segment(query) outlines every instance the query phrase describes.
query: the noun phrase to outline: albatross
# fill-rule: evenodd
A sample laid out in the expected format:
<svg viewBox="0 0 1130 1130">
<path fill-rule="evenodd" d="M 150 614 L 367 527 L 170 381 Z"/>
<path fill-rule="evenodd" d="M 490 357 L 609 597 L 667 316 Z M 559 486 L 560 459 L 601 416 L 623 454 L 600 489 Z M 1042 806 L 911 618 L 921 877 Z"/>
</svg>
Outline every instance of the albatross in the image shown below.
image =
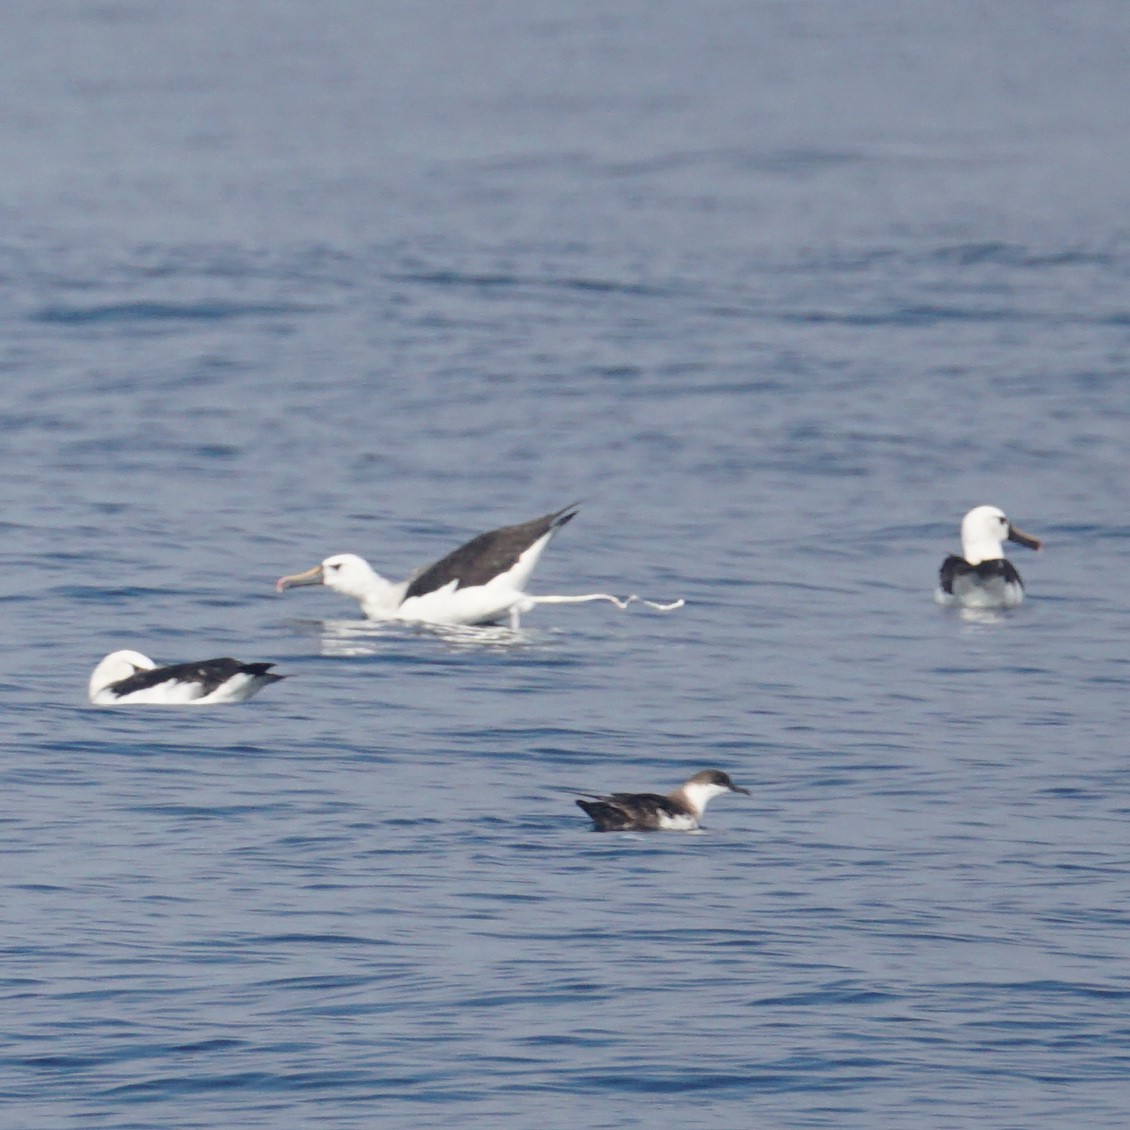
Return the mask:
<svg viewBox="0 0 1130 1130">
<path fill-rule="evenodd" d="M 726 773 L 719 770 L 704 770 L 691 777 L 678 788 L 666 795 L 650 793 L 618 793 L 605 796 L 593 795 L 577 799 L 575 803 L 593 819 L 595 831 L 696 831 L 709 800 L 727 791 L 750 795 L 750 790 L 736 785 Z"/>
<path fill-rule="evenodd" d="M 89 680 L 88 693 L 91 704 L 99 705 L 207 705 L 243 702 L 266 686 L 285 677 L 269 672 L 274 663 L 264 662 L 245 663 L 226 657 L 159 667 L 147 656 L 134 650 L 119 650 L 104 657 L 95 668 Z"/>
<path fill-rule="evenodd" d="M 983 505 L 970 510 L 964 517 L 961 526 L 962 556 L 950 555 L 944 561 L 940 569 L 938 584 L 934 594 L 937 604 L 950 607 L 987 609 L 996 608 L 1014 608 L 1024 600 L 1024 586 L 1019 573 L 1003 553 L 1003 542 L 1007 540 L 1038 551 L 1043 544 L 1040 539 L 1026 533 L 1012 524 L 1000 507 Z"/>
<path fill-rule="evenodd" d="M 532 573 L 553 535 L 577 515 L 578 503 L 521 524 L 503 527 L 477 536 L 438 561 L 397 583 L 380 576 L 363 557 L 349 553 L 332 555 L 305 572 L 279 578 L 275 587 L 281 593 L 294 587 L 322 585 L 358 601 L 369 620 L 393 620 L 440 625 L 487 625 L 508 619 L 511 628 L 518 629 L 521 614 L 541 604 L 567 604 L 606 600 L 624 608 L 639 597 L 619 598 L 607 593 L 532 596 L 524 591 Z M 642 602 L 663 611 L 681 606 L 681 600 L 668 605 Z"/>
</svg>

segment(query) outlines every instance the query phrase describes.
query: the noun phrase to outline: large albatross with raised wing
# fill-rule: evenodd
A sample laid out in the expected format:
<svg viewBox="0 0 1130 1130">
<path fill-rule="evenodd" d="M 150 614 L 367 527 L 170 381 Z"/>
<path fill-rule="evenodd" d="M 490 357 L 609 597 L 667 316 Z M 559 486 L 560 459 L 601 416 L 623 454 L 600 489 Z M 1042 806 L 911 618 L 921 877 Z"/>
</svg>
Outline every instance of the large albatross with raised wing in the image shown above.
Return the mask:
<svg viewBox="0 0 1130 1130">
<path fill-rule="evenodd" d="M 949 607 L 985 609 L 996 608 L 1014 608 L 1023 601 L 1025 590 L 1019 572 L 1004 555 L 1003 544 L 1006 540 L 1039 551 L 1043 541 L 1015 527 L 1002 510 L 996 506 L 982 505 L 971 510 L 964 516 L 961 527 L 962 556 L 950 555 L 942 563 L 934 598 L 938 604 Z"/>
<path fill-rule="evenodd" d="M 524 589 L 544 550 L 557 531 L 578 513 L 578 504 L 572 505 L 522 524 L 503 527 L 477 536 L 432 565 L 399 582 L 392 582 L 377 574 L 366 560 L 352 553 L 332 555 L 305 572 L 280 578 L 275 584 L 279 593 L 294 587 L 323 585 L 358 601 L 369 620 L 394 620 L 441 625 L 483 625 L 508 620 L 512 628 L 518 628 L 521 614 L 539 605 L 609 601 L 623 608 L 639 597 L 620 598 L 607 593 L 532 596 Z M 679 606 L 682 600 L 665 606 L 643 601 L 663 611 Z"/>
<path fill-rule="evenodd" d="M 285 677 L 269 672 L 274 663 L 264 662 L 245 663 L 226 657 L 159 667 L 147 656 L 134 650 L 120 650 L 103 657 L 89 679 L 88 694 L 91 703 L 97 705 L 210 705 L 234 703 L 246 700 L 266 686 Z"/>
</svg>

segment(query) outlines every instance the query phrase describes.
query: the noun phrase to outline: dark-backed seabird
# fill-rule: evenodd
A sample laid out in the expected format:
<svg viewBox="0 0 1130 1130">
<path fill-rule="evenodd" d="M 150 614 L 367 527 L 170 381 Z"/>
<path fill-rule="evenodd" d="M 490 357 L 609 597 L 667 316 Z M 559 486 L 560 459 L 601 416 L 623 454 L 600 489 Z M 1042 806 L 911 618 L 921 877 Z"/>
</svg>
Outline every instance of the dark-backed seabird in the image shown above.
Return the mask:
<svg viewBox="0 0 1130 1130">
<path fill-rule="evenodd" d="M 622 599 L 603 593 L 569 596 L 531 596 L 523 590 L 552 536 L 575 516 L 579 507 L 574 504 L 534 520 L 481 534 L 430 566 L 395 584 L 378 575 L 365 559 L 353 554 L 336 554 L 303 573 L 282 577 L 275 583 L 278 592 L 297 586 L 323 585 L 359 601 L 368 620 L 396 620 L 444 625 L 483 625 L 509 619 L 511 627 L 517 628 L 521 614 L 541 604 L 609 601 L 623 608 L 637 597 Z M 663 610 L 681 605 L 681 601 L 669 606 L 652 605 Z"/>
<path fill-rule="evenodd" d="M 595 831 L 692 831 L 698 829 L 700 820 L 710 799 L 727 791 L 751 795 L 748 789 L 735 785 L 726 773 L 718 770 L 705 770 L 696 774 L 669 795 L 620 793 L 575 800 L 577 804 L 593 819 Z"/>
<path fill-rule="evenodd" d="M 121 650 L 110 654 L 100 661 L 91 676 L 88 689 L 89 699 L 95 705 L 123 705 L 144 704 L 167 705 L 207 705 L 243 702 L 269 684 L 285 677 L 268 671 L 274 664 L 265 662 L 243 663 L 231 658 L 219 658 L 159 667 L 145 655 L 131 650 Z"/>
<path fill-rule="evenodd" d="M 1008 540 L 1039 551 L 1042 541 L 1022 531 L 1010 523 L 1004 512 L 996 506 L 983 505 L 970 510 L 964 517 L 961 527 L 962 556 L 949 555 L 942 564 L 934 600 L 941 605 L 968 608 L 1014 608 L 1024 599 L 1024 586 L 1018 571 L 1003 555 L 1003 541 Z"/>
</svg>

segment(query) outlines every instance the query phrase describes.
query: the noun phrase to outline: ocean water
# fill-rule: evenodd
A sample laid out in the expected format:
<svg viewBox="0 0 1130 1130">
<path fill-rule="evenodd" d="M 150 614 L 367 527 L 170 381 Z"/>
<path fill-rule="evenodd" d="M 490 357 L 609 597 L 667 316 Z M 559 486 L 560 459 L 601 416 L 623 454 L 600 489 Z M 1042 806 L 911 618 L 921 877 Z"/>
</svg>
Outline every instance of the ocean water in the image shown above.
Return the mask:
<svg viewBox="0 0 1130 1130">
<path fill-rule="evenodd" d="M 1130 1118 L 1130 772 L 1126 769 L 1130 426 L 1130 11 L 1123 4 L 843 3 L 330 3 L 10 3 L 0 18 L 0 447 L 3 469 L 0 689 L 0 1122 L 14 1128 L 362 1127 L 1125 1126 Z M 325 591 L 273 592 L 274 578 L 350 550 L 397 578 L 485 530 L 577 500 L 583 509 L 546 552 L 530 590 L 686 598 L 684 609 L 543 606 L 516 633 L 442 633 L 363 623 L 354 604 Z M 168 662 L 222 655 L 271 660 L 289 677 L 245 705 L 211 710 L 97 710 L 85 704 L 85 681 L 98 657 L 126 645 Z M 1014 614 L 966 618 L 934 607 L 930 591 L 965 509 L 986 501 L 1047 542 L 1043 553 L 1013 552 L 1030 597 Z M 573 802 L 576 791 L 665 790 L 702 767 L 723 768 L 754 794 L 716 799 L 699 835 L 595 835 Z"/>
</svg>

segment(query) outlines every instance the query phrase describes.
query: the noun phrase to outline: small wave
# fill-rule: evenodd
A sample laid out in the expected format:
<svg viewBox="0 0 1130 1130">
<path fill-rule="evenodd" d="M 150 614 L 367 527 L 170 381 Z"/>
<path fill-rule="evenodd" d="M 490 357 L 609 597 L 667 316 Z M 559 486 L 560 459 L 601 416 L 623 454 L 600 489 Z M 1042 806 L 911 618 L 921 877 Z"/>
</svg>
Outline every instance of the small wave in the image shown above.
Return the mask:
<svg viewBox="0 0 1130 1130">
<path fill-rule="evenodd" d="M 139 301 L 135 302 L 110 303 L 84 307 L 59 305 L 43 307 L 29 315 L 29 320 L 44 323 L 63 325 L 111 324 L 134 322 L 176 321 L 220 321 L 246 317 L 281 316 L 313 312 L 316 308 L 297 304 L 275 303 L 236 303 L 219 301 L 185 303 Z"/>
<path fill-rule="evenodd" d="M 620 294 L 640 297 L 665 296 L 674 292 L 674 288 L 628 282 L 620 280 L 577 277 L 527 276 L 508 273 L 462 272 L 450 270 L 436 270 L 394 274 L 389 277 L 395 281 L 450 287 L 466 287 L 475 289 L 520 288 L 573 291 L 600 294 Z"/>
<path fill-rule="evenodd" d="M 780 321 L 817 324 L 835 324 L 866 328 L 888 326 L 916 327 L 954 321 L 965 321 L 977 323 L 992 323 L 1031 320 L 1031 316 L 1017 310 L 948 306 L 933 304 L 913 304 L 872 312 L 851 312 L 815 311 L 783 312 L 779 315 Z"/>
</svg>

